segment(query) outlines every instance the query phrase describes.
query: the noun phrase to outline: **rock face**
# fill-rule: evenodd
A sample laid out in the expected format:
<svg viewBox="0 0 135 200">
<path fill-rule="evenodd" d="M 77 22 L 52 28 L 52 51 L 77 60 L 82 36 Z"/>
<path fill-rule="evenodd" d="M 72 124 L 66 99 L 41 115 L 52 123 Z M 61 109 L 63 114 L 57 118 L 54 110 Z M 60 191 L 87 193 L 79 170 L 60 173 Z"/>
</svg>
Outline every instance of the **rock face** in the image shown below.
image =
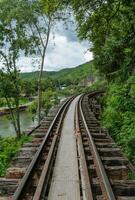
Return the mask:
<svg viewBox="0 0 135 200">
<path fill-rule="evenodd" d="M 13 168 L 8 168 L 7 172 L 6 173 L 6 178 L 13 179 L 11 178 L 18 179 L 19 179 L 23 177 L 25 173 L 26 169 L 27 168 L 23 168 L 13 167 L 15 168 L 11 167 Z"/>
</svg>

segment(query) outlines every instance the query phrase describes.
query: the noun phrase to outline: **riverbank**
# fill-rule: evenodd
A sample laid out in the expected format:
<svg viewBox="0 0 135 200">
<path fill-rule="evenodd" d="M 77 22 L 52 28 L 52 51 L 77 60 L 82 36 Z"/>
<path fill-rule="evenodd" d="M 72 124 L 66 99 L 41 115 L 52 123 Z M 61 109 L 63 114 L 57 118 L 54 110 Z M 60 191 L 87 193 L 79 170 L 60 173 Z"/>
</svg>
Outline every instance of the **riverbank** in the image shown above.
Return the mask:
<svg viewBox="0 0 135 200">
<path fill-rule="evenodd" d="M 35 128 L 31 129 L 29 128 L 29 132 L 28 129 L 29 126 L 27 126 L 27 130 L 26 134 L 28 135 L 21 135 L 23 136 L 19 139 L 14 137 L 1 138 L 0 136 L 0 177 L 4 177 L 7 169 L 9 166 L 11 171 L 12 167 L 14 168 L 14 164 L 12 165 L 10 165 L 12 158 L 15 157 L 20 151 L 20 154 L 24 155 L 24 147 L 21 151 L 21 147 L 23 147 L 23 144 L 27 143 L 27 142 L 36 150 L 33 151 L 29 150 L 29 147 L 27 155 L 30 156 L 30 160 L 36 151 L 37 145 L 41 144 L 42 142 L 41 134 L 38 134 L 39 131 L 40 131 L 40 127 L 39 126 L 35 126 Z M 48 117 L 45 117 L 41 122 L 46 128 L 48 130 L 50 125 L 56 114 L 62 105 L 62 103 L 58 105 L 51 109 L 48 115 Z M 38 130 L 36 133 L 36 129 Z M 45 133 L 46 132 L 42 133 L 45 134 Z M 22 168 L 24 169 L 23 166 Z M 23 162 L 22 164 L 24 164 Z M 38 129 L 39 127 L 39 130 Z M 26 155 L 26 152 L 25 153 Z M 20 168 L 21 170 L 21 167 Z M 15 172 L 14 173 L 15 175 Z"/>
<path fill-rule="evenodd" d="M 10 112 L 10 111 L 8 107 L 4 107 L 0 108 L 0 116 L 6 115 L 11 113 Z M 29 102 L 29 103 L 22 105 L 19 106 L 20 111 L 25 111 L 32 102 Z M 15 109 L 13 108 L 12 108 L 13 110 Z"/>
<path fill-rule="evenodd" d="M 7 114 L 8 115 L 4 115 L 0 117 L 0 136 L 3 137 L 14 137 L 16 134 L 13 126 L 12 121 L 9 115 Z M 35 127 L 37 124 L 37 122 L 35 118 L 35 114 L 30 113 L 30 112 L 26 110 L 21 112 L 20 115 L 21 128 L 22 132 L 26 132 L 29 127 Z"/>
</svg>

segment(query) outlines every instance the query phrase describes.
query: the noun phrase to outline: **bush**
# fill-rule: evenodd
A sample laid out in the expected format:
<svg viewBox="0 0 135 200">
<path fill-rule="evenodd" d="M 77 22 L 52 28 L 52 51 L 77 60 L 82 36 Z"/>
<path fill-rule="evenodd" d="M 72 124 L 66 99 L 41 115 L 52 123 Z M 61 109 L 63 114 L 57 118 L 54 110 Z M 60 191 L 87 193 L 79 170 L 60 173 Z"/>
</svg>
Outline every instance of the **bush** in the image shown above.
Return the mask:
<svg viewBox="0 0 135 200">
<path fill-rule="evenodd" d="M 57 92 L 55 92 L 50 89 L 46 90 L 46 92 L 42 92 L 42 103 L 41 101 L 42 105 L 41 106 L 45 114 L 47 115 L 49 111 L 53 106 L 58 104 L 59 102 L 58 96 Z M 37 99 L 31 103 L 28 109 L 30 112 L 34 114 L 35 112 L 36 114 L 37 108 L 37 104 L 38 106 L 37 101 L 38 101 Z"/>
<path fill-rule="evenodd" d="M 28 110 L 30 113 L 35 114 L 37 110 L 37 100 L 35 100 L 29 105 Z"/>
<path fill-rule="evenodd" d="M 7 168 L 8 168 L 9 164 L 11 160 L 15 155 L 24 143 L 25 143 L 31 140 L 32 139 L 28 136 L 23 135 L 20 139 L 14 138 L 13 137 L 3 138 L 0 137 L 0 177 L 4 176 Z"/>
<path fill-rule="evenodd" d="M 0 98 L 0 107 L 4 107 L 8 104 L 6 104 L 6 100 L 4 98 Z"/>
<path fill-rule="evenodd" d="M 133 163 L 135 163 L 135 147 L 134 143 L 135 139 L 135 100 L 135 93 L 132 88 L 134 88 L 133 85 L 129 84 L 129 80 L 124 84 L 112 83 L 110 84 L 106 93 L 102 100 L 103 102 L 103 107 L 102 122 L 103 126 L 105 126 L 109 131 L 112 136 L 119 145 L 120 145 L 124 152 Z"/>
<path fill-rule="evenodd" d="M 108 85 L 107 81 L 103 79 L 104 80 L 100 80 L 100 79 L 96 81 L 95 81 L 91 87 L 93 90 L 106 90 L 106 89 Z"/>
</svg>

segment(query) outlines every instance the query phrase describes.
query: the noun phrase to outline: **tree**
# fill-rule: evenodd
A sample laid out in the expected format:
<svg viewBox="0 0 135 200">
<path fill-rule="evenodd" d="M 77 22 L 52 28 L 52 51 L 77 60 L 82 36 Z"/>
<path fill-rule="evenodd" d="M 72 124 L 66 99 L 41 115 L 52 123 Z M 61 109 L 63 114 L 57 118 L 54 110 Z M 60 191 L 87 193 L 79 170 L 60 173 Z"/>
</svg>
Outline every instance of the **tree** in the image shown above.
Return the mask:
<svg viewBox="0 0 135 200">
<path fill-rule="evenodd" d="M 14 79 L 17 79 L 16 74 L 14 72 L 6 73 L 4 73 L 1 69 L 0 74 L 0 92 L 1 96 L 5 98 L 7 106 L 8 106 L 10 113 L 10 114 L 15 131 L 18 137 L 20 137 L 21 132 L 20 123 L 19 107 L 20 89 L 17 85 L 18 85 L 19 81 L 18 79 L 17 81 Z M 17 86 L 18 88 L 15 87 Z"/>
<path fill-rule="evenodd" d="M 25 96 L 28 97 L 33 97 L 31 96 L 36 95 L 36 91 L 35 87 L 36 83 L 33 79 L 31 80 L 23 80 L 21 86 L 22 84 L 22 90 Z"/>
<path fill-rule="evenodd" d="M 13 0 L 9 1 L 7 0 L 3 0 L 1 1 L 0 2 L 0 56 L 2 67 L 1 71 L 0 72 L 0 92 L 6 100 L 7 104 L 9 108 L 12 120 L 17 136 L 20 137 L 21 133 L 20 121 L 19 104 L 21 94 L 20 85 L 19 73 L 19 69 L 17 66 L 17 61 L 20 55 L 20 54 L 23 50 L 27 51 L 28 47 L 27 42 L 28 44 L 28 39 L 23 31 L 23 25 L 16 17 L 14 12 L 14 8 L 16 8 L 16 4 L 17 2 Z M 13 108 L 14 106 L 14 110 L 13 112 Z"/>
<path fill-rule="evenodd" d="M 135 21 L 135 14 L 134 16 L 135 9 L 135 5 L 134 1 L 116 0 L 98 1 L 100 0 L 80 0 L 82 1 L 74 0 L 70 0 L 70 5 L 71 5 L 75 15 L 78 27 L 77 26 L 78 36 L 82 39 L 86 39 L 90 42 L 91 46 L 91 50 L 93 51 L 94 55 L 95 64 L 102 74 L 105 74 L 108 80 L 113 79 L 114 75 L 118 77 L 118 76 L 123 80 L 127 79 L 129 74 L 130 74 L 134 71 L 135 59 L 135 47 L 134 49 L 135 41 L 134 37 L 135 29 L 134 25 Z"/>
<path fill-rule="evenodd" d="M 48 45 L 51 32 L 53 29 L 55 25 L 56 21 L 61 19 L 61 12 L 59 12 L 62 8 L 62 6 L 61 1 L 57 0 L 37 0 L 35 1 L 21 0 L 19 4 L 21 5 L 19 5 L 20 11 L 19 9 L 20 20 L 24 19 L 23 20 L 26 25 L 26 29 L 25 29 L 28 35 L 34 39 L 34 50 L 33 48 L 31 52 L 30 50 L 30 54 L 34 54 L 33 53 L 37 55 L 39 59 L 39 68 L 38 87 L 38 121 L 40 124 L 41 116 L 41 101 L 42 97 L 41 92 L 41 83 L 44 65 L 45 63 L 45 58 Z"/>
<path fill-rule="evenodd" d="M 58 104 L 59 102 L 59 100 L 56 94 L 56 92 L 55 92 L 50 89 L 47 90 L 47 91 L 43 93 L 42 98 L 42 103 L 45 109 L 45 114 L 47 115 L 49 111 L 53 106 Z"/>
</svg>

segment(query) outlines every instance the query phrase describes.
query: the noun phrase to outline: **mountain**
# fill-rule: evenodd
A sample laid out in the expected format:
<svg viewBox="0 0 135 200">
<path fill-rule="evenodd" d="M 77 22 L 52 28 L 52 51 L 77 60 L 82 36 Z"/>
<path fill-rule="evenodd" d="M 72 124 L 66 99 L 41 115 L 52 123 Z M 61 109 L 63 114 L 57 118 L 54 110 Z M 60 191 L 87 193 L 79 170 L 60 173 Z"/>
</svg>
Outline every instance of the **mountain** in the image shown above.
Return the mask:
<svg viewBox="0 0 135 200">
<path fill-rule="evenodd" d="M 50 77 L 51 78 L 55 80 L 59 80 L 63 82 L 63 81 L 67 80 L 76 81 L 76 80 L 78 81 L 85 80 L 83 79 L 87 78 L 92 75 L 95 74 L 95 69 L 92 61 L 88 62 L 73 68 L 69 68 L 63 69 L 59 71 L 54 71 L 48 72 L 50 71 L 44 71 L 43 74 L 43 79 L 46 78 Z M 25 73 L 21 73 L 21 78 L 24 79 L 37 79 L 38 75 L 39 72 L 37 71 L 33 72 Z"/>
</svg>

